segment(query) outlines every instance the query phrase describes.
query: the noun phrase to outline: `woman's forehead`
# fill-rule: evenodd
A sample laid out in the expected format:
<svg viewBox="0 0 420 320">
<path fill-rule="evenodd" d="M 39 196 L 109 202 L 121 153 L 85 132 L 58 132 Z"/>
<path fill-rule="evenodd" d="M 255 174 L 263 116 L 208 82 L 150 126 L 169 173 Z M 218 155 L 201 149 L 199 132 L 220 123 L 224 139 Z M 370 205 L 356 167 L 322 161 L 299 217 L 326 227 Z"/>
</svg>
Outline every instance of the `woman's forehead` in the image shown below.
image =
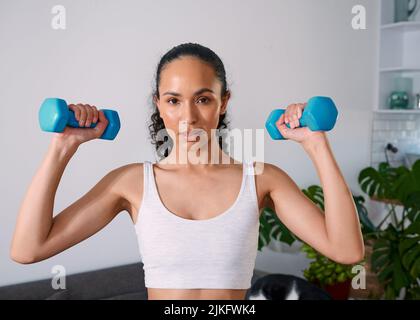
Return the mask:
<svg viewBox="0 0 420 320">
<path fill-rule="evenodd" d="M 166 90 L 175 91 L 179 90 L 188 91 L 190 90 L 194 92 L 199 89 L 204 88 L 209 88 L 214 91 L 218 90 L 219 82 L 212 67 L 205 63 L 204 63 L 197 59 L 191 58 L 183 58 L 174 60 L 165 67 L 162 71 L 160 79 L 160 86 L 161 90 Z"/>
</svg>

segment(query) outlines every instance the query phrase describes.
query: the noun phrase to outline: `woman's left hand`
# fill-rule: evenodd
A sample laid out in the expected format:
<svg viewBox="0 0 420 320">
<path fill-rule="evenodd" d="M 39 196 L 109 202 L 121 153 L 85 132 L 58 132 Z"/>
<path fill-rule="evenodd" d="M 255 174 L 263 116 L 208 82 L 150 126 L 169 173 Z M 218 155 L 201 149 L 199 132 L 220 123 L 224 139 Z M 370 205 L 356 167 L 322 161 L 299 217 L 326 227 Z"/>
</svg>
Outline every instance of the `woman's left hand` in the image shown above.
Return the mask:
<svg viewBox="0 0 420 320">
<path fill-rule="evenodd" d="M 298 103 L 296 104 L 291 104 L 287 107 L 285 111 L 276 123 L 276 125 L 282 135 L 285 139 L 289 139 L 297 142 L 303 145 L 307 144 L 321 140 L 325 140 L 326 138 L 325 132 L 321 131 L 312 131 L 307 127 L 299 127 L 299 120 L 302 116 L 304 108 L 305 108 L 307 103 Z M 285 125 L 289 122 L 290 129 Z"/>
</svg>

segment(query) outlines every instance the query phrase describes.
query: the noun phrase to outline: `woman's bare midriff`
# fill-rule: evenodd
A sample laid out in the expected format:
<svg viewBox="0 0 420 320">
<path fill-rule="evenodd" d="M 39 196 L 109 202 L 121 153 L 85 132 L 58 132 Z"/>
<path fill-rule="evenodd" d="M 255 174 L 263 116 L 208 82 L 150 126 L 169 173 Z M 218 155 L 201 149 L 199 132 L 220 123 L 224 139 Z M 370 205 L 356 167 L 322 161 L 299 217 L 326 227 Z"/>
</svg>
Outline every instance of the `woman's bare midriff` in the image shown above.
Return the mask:
<svg viewBox="0 0 420 320">
<path fill-rule="evenodd" d="M 246 289 L 171 289 L 151 288 L 147 288 L 149 300 L 244 300 L 246 295 Z"/>
</svg>

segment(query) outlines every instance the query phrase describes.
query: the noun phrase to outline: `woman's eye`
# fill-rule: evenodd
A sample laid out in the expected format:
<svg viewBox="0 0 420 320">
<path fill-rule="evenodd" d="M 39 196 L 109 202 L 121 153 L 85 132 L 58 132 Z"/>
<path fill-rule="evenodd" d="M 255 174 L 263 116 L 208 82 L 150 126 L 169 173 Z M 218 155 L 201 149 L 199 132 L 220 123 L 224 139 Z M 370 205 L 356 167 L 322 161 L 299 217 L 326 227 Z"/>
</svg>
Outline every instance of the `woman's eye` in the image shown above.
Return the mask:
<svg viewBox="0 0 420 320">
<path fill-rule="evenodd" d="M 177 99 L 173 98 L 171 99 L 170 100 L 169 98 L 168 103 L 172 104 L 174 104 L 170 102 L 172 101 L 175 101 L 176 103 Z"/>
<path fill-rule="evenodd" d="M 206 103 L 210 100 L 206 97 L 203 97 L 198 100 L 199 101 L 203 101 L 201 102 Z"/>
</svg>

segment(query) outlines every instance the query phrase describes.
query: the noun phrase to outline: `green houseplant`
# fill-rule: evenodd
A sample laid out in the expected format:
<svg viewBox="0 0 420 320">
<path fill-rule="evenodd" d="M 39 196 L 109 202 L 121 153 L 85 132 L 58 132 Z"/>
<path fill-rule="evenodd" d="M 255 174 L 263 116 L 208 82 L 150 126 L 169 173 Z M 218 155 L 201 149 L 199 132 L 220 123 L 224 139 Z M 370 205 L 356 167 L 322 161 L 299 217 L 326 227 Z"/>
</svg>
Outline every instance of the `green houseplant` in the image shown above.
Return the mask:
<svg viewBox="0 0 420 320">
<path fill-rule="evenodd" d="M 384 299 L 394 299 L 400 296 L 401 290 L 405 289 L 404 299 L 420 299 L 420 193 L 420 159 L 413 164 L 412 169 L 402 166 L 393 168 L 389 163 L 381 162 L 377 169 L 370 167 L 364 169 L 360 172 L 358 180 L 362 190 L 369 195 L 371 199 L 385 203 L 389 210 L 382 221 L 372 230 L 365 234 L 365 238 L 373 245 L 371 260 L 372 270 L 377 273 L 379 281 L 383 284 L 385 290 Z M 396 209 L 399 205 L 403 209 L 399 216 Z M 392 221 L 385 225 L 388 218 Z"/>
<path fill-rule="evenodd" d="M 386 163 L 380 163 L 377 169 L 368 166 L 360 172 L 358 180 L 362 190 L 373 200 L 383 202 L 388 206 L 389 210 L 381 222 L 376 227 L 368 217 L 363 196 L 353 196 L 360 219 L 365 244 L 372 248 L 372 253 L 369 257 L 369 266 L 377 275 L 379 281 L 385 289 L 384 299 L 396 299 L 400 294 L 402 289 L 405 289 L 404 299 L 420 299 L 420 163 L 420 159 L 413 164 L 412 169 L 402 166 L 395 168 Z M 263 208 L 260 218 L 259 251 L 268 244 L 272 238 L 290 245 L 299 239 L 288 230 L 281 222 L 274 211 L 269 208 Z M 320 186 L 311 186 L 306 190 L 301 190 L 324 211 L 322 190 Z M 306 253 L 309 258 L 316 260 L 322 258 L 319 253 L 313 251 L 306 245 L 302 245 L 302 251 Z M 313 279 L 321 264 L 313 264 L 306 271 L 307 278 Z M 398 216 L 396 208 L 402 206 L 402 214 Z M 325 268 L 331 265 L 325 261 Z M 390 217 L 391 223 L 385 224 Z M 321 279 L 326 283 L 328 278 Z M 329 284 L 334 280 L 328 280 Z"/>
</svg>

